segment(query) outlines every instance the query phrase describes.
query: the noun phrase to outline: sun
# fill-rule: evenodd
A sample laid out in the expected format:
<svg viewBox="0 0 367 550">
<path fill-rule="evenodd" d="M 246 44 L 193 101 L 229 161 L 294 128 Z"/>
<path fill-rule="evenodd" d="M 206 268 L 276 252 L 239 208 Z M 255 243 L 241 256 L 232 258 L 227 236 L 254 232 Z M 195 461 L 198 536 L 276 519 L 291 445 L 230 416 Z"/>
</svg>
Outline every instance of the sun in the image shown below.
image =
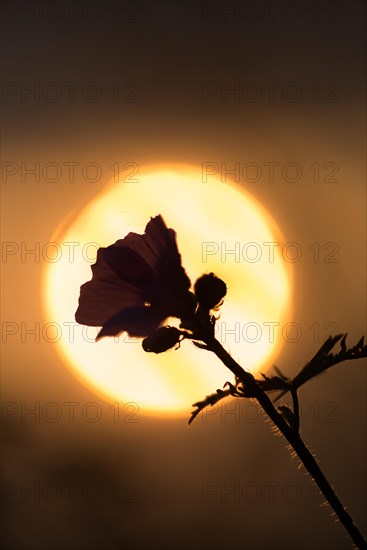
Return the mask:
<svg viewBox="0 0 367 550">
<path fill-rule="evenodd" d="M 56 344 L 66 363 L 84 384 L 109 402 L 134 403 L 143 414 L 176 415 L 187 414 L 191 404 L 219 388 L 228 380 L 233 382 L 232 375 L 213 354 L 197 349 L 190 341 L 184 341 L 179 348 L 159 355 L 144 353 L 139 339 L 129 338 L 124 334 L 117 338 L 104 338 L 98 344 L 94 340 L 99 328 L 78 325 L 74 319 L 81 284 L 91 279 L 91 268 L 99 246 L 108 246 L 131 231 L 143 233 L 146 224 L 153 215 L 161 214 L 167 225 L 175 230 L 183 265 L 193 284 L 201 274 L 213 272 L 227 283 L 228 292 L 216 328 L 218 339 L 243 367 L 253 372 L 267 367 L 281 346 L 281 327 L 290 309 L 291 273 L 281 254 L 283 237 L 271 217 L 255 199 L 234 183 L 225 183 L 213 176 L 202 182 L 201 169 L 184 165 L 141 167 L 133 181 L 120 179 L 112 183 L 71 220 L 58 229 L 52 239 L 60 248 L 59 260 L 48 264 L 45 272 L 44 297 L 45 312 L 48 322 L 55 322 L 62 330 L 62 336 Z"/>
</svg>

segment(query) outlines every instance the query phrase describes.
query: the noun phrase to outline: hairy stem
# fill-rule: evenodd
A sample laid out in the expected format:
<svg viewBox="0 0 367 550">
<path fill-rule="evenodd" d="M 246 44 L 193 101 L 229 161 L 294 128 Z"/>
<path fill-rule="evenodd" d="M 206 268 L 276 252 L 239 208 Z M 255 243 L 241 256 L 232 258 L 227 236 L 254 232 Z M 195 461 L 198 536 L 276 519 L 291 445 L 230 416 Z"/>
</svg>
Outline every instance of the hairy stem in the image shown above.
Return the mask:
<svg viewBox="0 0 367 550">
<path fill-rule="evenodd" d="M 296 428 L 297 432 L 299 432 L 300 426 L 300 421 L 299 404 L 298 399 L 297 390 L 293 388 L 290 389 L 293 402 L 293 411 L 296 421 Z"/>
<path fill-rule="evenodd" d="M 354 523 L 351 517 L 346 511 L 329 483 L 322 472 L 315 459 L 302 440 L 298 431 L 289 426 L 282 416 L 278 413 L 273 404 L 265 392 L 260 388 L 252 374 L 244 370 L 230 355 L 222 346 L 218 340 L 211 338 L 206 341 L 208 349 L 216 354 L 218 358 L 222 361 L 243 384 L 249 391 L 253 397 L 257 399 L 259 403 L 290 444 L 307 470 L 313 478 L 328 502 L 351 537 L 358 549 L 367 549 L 367 544 L 362 535 Z M 298 417 L 298 399 L 294 403 L 296 410 L 294 412 Z"/>
<path fill-rule="evenodd" d="M 357 548 L 361 550 L 367 548 L 367 544 L 362 535 L 354 523 L 351 517 L 345 509 L 321 470 L 315 459 L 301 438 L 299 434 L 295 433 L 293 438 L 289 441 L 295 451 L 305 467 L 315 481 L 322 492 L 326 499 L 353 540 Z"/>
</svg>

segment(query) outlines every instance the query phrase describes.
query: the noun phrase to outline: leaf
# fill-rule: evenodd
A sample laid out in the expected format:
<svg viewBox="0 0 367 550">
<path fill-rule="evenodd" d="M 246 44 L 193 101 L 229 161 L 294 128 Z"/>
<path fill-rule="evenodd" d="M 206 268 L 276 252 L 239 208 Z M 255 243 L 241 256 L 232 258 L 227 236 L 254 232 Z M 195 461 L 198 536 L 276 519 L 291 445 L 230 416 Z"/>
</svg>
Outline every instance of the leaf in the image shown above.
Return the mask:
<svg viewBox="0 0 367 550">
<path fill-rule="evenodd" d="M 239 379 L 236 378 L 236 382 L 235 385 L 234 385 L 228 381 L 225 383 L 223 387 L 224 387 L 228 386 L 230 394 L 233 396 L 238 397 L 243 397 L 243 390 L 239 391 L 239 389 L 238 387 L 240 383 Z"/>
<path fill-rule="evenodd" d="M 347 337 L 347 334 L 343 335 L 344 334 L 339 334 L 335 336 L 329 336 L 327 340 L 324 342 L 311 361 L 314 359 L 319 358 L 328 354 L 334 346 L 343 336 Z"/>
<path fill-rule="evenodd" d="M 362 337 L 354 347 L 348 349 L 346 343 L 347 334 L 343 334 L 328 338 L 315 355 L 303 368 L 292 381 L 292 387 L 296 389 L 315 376 L 325 371 L 331 367 L 341 362 L 351 359 L 357 359 L 367 356 L 367 346 L 364 345 L 364 337 Z M 331 353 L 331 349 L 339 339 L 341 350 L 335 354 Z"/>
<path fill-rule="evenodd" d="M 346 351 L 347 347 L 346 349 L 346 340 L 347 334 L 345 334 L 342 339 L 340 343 L 342 351 Z"/>
<path fill-rule="evenodd" d="M 277 366 L 273 365 L 274 370 L 275 370 L 280 378 L 284 381 L 289 382 L 289 378 L 282 374 L 282 372 L 280 370 Z"/>
<path fill-rule="evenodd" d="M 208 395 L 204 400 L 194 403 L 193 406 L 198 408 L 192 412 L 188 422 L 189 426 L 192 422 L 201 411 L 208 406 L 212 406 L 222 399 L 230 395 L 232 390 L 225 390 L 217 389 L 215 393 Z"/>
<path fill-rule="evenodd" d="M 362 350 L 364 345 L 364 336 L 362 336 L 362 337 L 354 347 L 354 348 L 351 349 L 355 350 Z"/>
<path fill-rule="evenodd" d="M 333 366 L 346 360 L 367 357 L 367 345 L 364 344 L 363 336 L 354 347 L 348 349 L 346 343 L 347 334 L 340 334 L 335 336 L 330 336 L 322 345 L 316 353 L 311 359 L 300 371 L 293 380 L 288 378 L 281 372 L 279 368 L 274 366 L 275 370 L 279 376 L 275 376 L 269 377 L 262 373 L 263 380 L 256 380 L 256 384 L 265 392 L 280 391 L 274 402 L 278 401 L 282 397 L 289 391 L 296 392 L 299 387 L 309 380 Z M 252 388 L 250 391 L 242 381 L 237 378 L 234 385 L 228 382 L 229 390 L 217 390 L 217 392 L 208 396 L 202 401 L 197 402 L 193 405 L 198 410 L 193 411 L 189 420 L 189 425 L 199 413 L 207 406 L 212 406 L 225 397 L 232 395 L 247 398 L 256 397 Z M 298 430 L 298 420 L 295 414 L 287 407 L 283 406 L 279 408 L 285 416 L 287 422 L 293 427 Z M 331 353 L 332 349 L 340 339 L 340 351 L 335 354 Z M 193 342 L 198 347 L 205 350 L 205 345 L 200 342 Z"/>
<path fill-rule="evenodd" d="M 319 374 L 331 366 L 332 361 L 330 361 L 333 356 L 330 352 L 337 342 L 347 335 L 340 334 L 335 336 L 329 336 L 328 338 L 312 358 L 301 370 L 293 380 L 292 385 L 297 388 L 310 379 Z"/>
</svg>

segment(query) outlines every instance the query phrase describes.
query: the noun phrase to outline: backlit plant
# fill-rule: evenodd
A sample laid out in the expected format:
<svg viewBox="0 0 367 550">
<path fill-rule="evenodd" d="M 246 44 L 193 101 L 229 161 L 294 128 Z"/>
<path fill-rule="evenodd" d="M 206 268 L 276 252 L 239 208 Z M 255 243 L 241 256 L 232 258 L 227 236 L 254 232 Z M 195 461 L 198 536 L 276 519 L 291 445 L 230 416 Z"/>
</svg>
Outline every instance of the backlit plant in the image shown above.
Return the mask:
<svg viewBox="0 0 367 550">
<path fill-rule="evenodd" d="M 234 381 L 225 383 L 224 387 L 195 404 L 189 423 L 206 407 L 214 405 L 226 397 L 251 398 L 256 400 L 291 446 L 320 489 L 358 548 L 367 548 L 365 540 L 323 474 L 316 460 L 301 438 L 298 393 L 300 387 L 314 377 L 342 361 L 367 357 L 367 348 L 362 337 L 356 345 L 348 347 L 346 342 L 347 334 L 331 335 L 292 380 L 275 367 L 275 376 L 267 376 L 257 379 L 237 363 L 215 337 L 215 324 L 227 290 L 226 283 L 211 272 L 198 277 L 191 292 L 191 282 L 182 266 L 174 230 L 167 228 L 161 216 L 156 216 L 149 221 L 143 235 L 131 233 L 110 246 L 98 250 L 96 263 L 92 267 L 92 279 L 81 286 L 76 322 L 91 326 L 102 327 L 97 336 L 97 340 L 106 336 L 116 336 L 125 331 L 131 336 L 143 338 L 142 347 L 147 352 L 159 354 L 173 348 L 178 349 L 183 340 L 191 340 L 196 347 L 215 354 L 234 375 Z M 293 401 L 291 407 L 285 405 L 275 406 L 276 401 L 288 393 Z M 178 327 L 165 324 L 172 317 L 178 318 Z M 338 343 L 340 347 L 336 353 L 331 352 Z M 268 396 L 278 392 L 273 401 Z"/>
</svg>

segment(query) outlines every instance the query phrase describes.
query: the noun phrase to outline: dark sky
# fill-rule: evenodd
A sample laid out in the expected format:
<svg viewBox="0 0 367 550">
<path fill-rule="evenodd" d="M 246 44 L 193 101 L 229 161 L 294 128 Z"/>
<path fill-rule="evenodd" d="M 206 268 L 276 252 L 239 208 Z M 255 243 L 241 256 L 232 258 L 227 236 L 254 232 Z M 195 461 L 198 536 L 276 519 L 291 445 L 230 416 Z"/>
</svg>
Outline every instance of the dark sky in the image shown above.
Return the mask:
<svg viewBox="0 0 367 550">
<path fill-rule="evenodd" d="M 3 2 L 1 7 L 2 33 L 1 103 L 2 117 L 2 240 L 15 246 L 49 242 L 56 227 L 72 211 L 78 211 L 109 183 L 111 163 L 163 164 L 180 163 L 201 167 L 206 161 L 230 167 L 240 163 L 239 183 L 268 209 L 289 241 L 300 243 L 305 253 L 317 241 L 323 254 L 327 242 L 337 245 L 337 262 L 314 261 L 311 256 L 294 266 L 293 318 L 303 327 L 303 339 L 283 347 L 276 363 L 291 375 L 313 354 L 330 329 L 348 333 L 351 345 L 365 333 L 365 94 L 365 3 L 357 1 L 178 1 L 106 2 L 71 1 Z M 81 384 L 64 365 L 53 344 L 21 337 L 22 324 L 46 323 L 42 306 L 43 263 L 17 253 L 3 257 L 2 327 L 15 327 L 14 334 L 3 334 L 2 389 L 3 415 L 2 548 L 9 550 L 119 550 L 187 550 L 191 548 L 218 550 L 344 550 L 352 547 L 342 528 L 331 519 L 309 477 L 297 465 L 281 438 L 273 436 L 270 425 L 245 400 L 231 401 L 187 429 L 186 418 L 164 419 L 139 415 L 131 423 L 125 412 L 116 423 L 109 405 Z M 302 435 L 362 531 L 366 534 L 366 378 L 362 361 L 341 364 L 301 390 Z M 25 172 L 38 162 L 42 168 L 46 163 L 95 162 L 102 168 L 102 177 L 95 183 L 83 180 L 78 171 L 72 183 L 65 169 L 57 183 Z M 80 412 L 87 402 L 98 403 L 104 413 L 98 422 L 89 422 Z M 41 411 L 50 401 L 62 407 L 62 418 L 54 423 Z M 243 176 L 242 167 L 253 162 L 263 170 L 257 182 Z M 297 163 L 302 173 L 296 183 L 282 170 L 287 163 Z M 79 403 L 73 423 L 65 413 L 67 402 Z M 271 178 L 266 168 L 270 161 L 280 167 Z M 319 342 L 309 326 L 319 326 Z M 21 413 L 35 406 L 35 415 Z"/>
</svg>

